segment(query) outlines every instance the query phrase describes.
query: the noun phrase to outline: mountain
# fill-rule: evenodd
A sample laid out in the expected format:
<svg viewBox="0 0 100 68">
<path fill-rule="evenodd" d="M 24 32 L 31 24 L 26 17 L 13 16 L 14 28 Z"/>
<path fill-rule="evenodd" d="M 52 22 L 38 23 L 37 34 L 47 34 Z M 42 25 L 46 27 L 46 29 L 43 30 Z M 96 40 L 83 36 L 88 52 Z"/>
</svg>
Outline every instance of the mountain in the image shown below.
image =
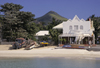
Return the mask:
<svg viewBox="0 0 100 68">
<path fill-rule="evenodd" d="M 40 22 L 51 23 L 52 22 L 52 18 L 56 18 L 54 19 L 64 21 L 68 20 L 68 19 L 61 16 L 57 13 L 53 11 L 50 11 L 44 15 L 43 16 L 36 19 L 36 22 Z"/>
</svg>

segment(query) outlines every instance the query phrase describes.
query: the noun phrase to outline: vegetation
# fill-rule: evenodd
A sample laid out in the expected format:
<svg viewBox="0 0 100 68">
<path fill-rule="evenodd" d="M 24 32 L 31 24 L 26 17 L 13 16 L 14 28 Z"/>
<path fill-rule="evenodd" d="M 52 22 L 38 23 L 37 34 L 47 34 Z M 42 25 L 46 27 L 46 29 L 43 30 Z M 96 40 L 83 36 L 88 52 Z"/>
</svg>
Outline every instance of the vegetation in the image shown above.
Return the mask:
<svg viewBox="0 0 100 68">
<path fill-rule="evenodd" d="M 52 37 L 52 40 L 56 43 L 54 44 L 58 44 L 58 37 L 62 32 L 62 30 L 54 29 L 52 29 L 53 27 L 61 23 L 63 21 L 57 20 L 54 18 L 53 18 L 51 23 L 47 24 L 49 25 L 47 26 L 51 37 Z"/>
<path fill-rule="evenodd" d="M 2 26 L 3 18 L 0 14 L 0 29 Z"/>
<path fill-rule="evenodd" d="M 32 21 L 36 20 L 34 18 L 35 15 L 30 12 L 19 11 L 24 7 L 22 6 L 17 4 L 9 3 L 5 3 L 5 4 L 0 6 L 1 7 L 0 11 L 4 14 L 0 16 L 0 21 L 2 24 L 2 34 L 3 38 L 2 36 L 3 39 L 7 39 L 7 41 L 11 41 L 15 40 L 15 38 L 23 37 L 24 38 L 29 38 L 35 40 L 34 34 L 38 31 L 41 30 L 49 30 L 50 32 L 51 37 L 55 43 L 58 43 L 58 35 L 62 32 L 55 29 L 54 31 L 52 28 L 57 25 L 61 23 L 62 21 L 63 20 L 58 20 L 54 18 L 53 18 L 51 18 L 51 15 L 53 17 L 53 13 L 55 15 L 54 17 L 56 17 L 57 13 L 56 13 L 52 11 L 51 11 L 45 15 L 47 19 L 47 16 L 50 16 L 50 17 L 51 21 L 48 25 L 44 25 L 47 23 L 43 22 L 43 21 L 37 24 Z M 61 18 L 59 14 L 58 17 L 60 19 L 68 20 L 66 19 L 62 17 Z"/>
<path fill-rule="evenodd" d="M 66 44 L 66 40 L 67 41 L 65 38 L 63 39 L 65 44 Z"/>
<path fill-rule="evenodd" d="M 50 11 L 43 16 L 36 19 L 36 22 L 45 22 L 47 24 L 52 22 L 52 18 L 55 18 L 57 20 L 66 21 L 67 19 L 61 16 L 55 12 L 54 11 Z"/>
<path fill-rule="evenodd" d="M 63 38 L 59 39 L 62 45 L 62 43 L 63 39 L 61 39 Z"/>
<path fill-rule="evenodd" d="M 17 4 L 9 3 L 5 3 L 5 4 L 0 6 L 1 7 L 0 11 L 3 12 L 4 15 L 3 16 L 2 22 L 3 26 L 2 31 L 3 38 L 9 40 L 7 41 L 14 40 L 16 39 L 14 38 L 22 37 L 27 38 L 31 36 L 31 34 L 34 34 L 36 30 L 36 28 L 35 28 L 33 23 L 32 25 L 34 26 L 31 26 L 31 24 L 28 24 L 32 21 L 34 21 L 34 17 L 35 15 L 30 12 L 26 12 L 22 11 L 19 10 L 23 8 L 23 6 Z M 33 35 L 32 37 L 34 37 Z"/>
<path fill-rule="evenodd" d="M 62 32 L 62 30 L 53 29 L 51 29 L 55 26 L 61 23 L 62 21 L 67 20 L 67 19 L 61 16 L 55 12 L 53 11 L 48 12 L 48 13 L 43 16 L 36 19 L 34 19 L 35 15 L 30 12 L 20 11 L 23 7 L 23 6 L 17 4 L 9 3 L 5 3 L 5 4 L 0 6 L 1 10 L 0 8 L 0 12 L 2 12 L 2 15 L 0 15 L 0 28 L 2 28 L 2 38 L 4 39 L 8 39 L 6 40 L 11 41 L 15 40 L 15 38 L 23 37 L 24 38 L 29 38 L 35 40 L 35 36 L 34 38 L 35 33 L 39 31 L 40 30 L 49 30 L 50 36 L 55 43 L 56 44 L 58 44 L 58 37 Z M 100 32 L 100 17 L 95 17 L 95 15 L 90 16 L 87 20 L 89 20 L 90 17 L 91 19 L 92 20 L 94 24 L 93 24 L 95 29 L 94 34 L 95 34 L 95 38 L 97 38 Z M 46 37 L 42 38 L 45 40 L 48 38 Z M 66 40 L 63 39 L 63 40 L 66 44 Z M 33 23 L 35 22 L 40 22 L 38 23 Z"/>
<path fill-rule="evenodd" d="M 94 30 L 95 38 L 96 40 L 100 32 L 100 17 L 95 17 L 95 15 L 90 16 L 87 20 L 89 20 L 90 17 L 93 22 L 93 24 L 95 31 Z"/>
</svg>

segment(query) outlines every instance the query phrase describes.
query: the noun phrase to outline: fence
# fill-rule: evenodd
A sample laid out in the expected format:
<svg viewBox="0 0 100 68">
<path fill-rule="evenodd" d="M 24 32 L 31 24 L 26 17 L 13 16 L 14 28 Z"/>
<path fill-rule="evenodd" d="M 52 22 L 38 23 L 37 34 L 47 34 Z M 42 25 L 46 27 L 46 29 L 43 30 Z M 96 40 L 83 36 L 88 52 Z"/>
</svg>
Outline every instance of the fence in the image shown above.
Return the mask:
<svg viewBox="0 0 100 68">
<path fill-rule="evenodd" d="M 0 45 L 11 45 L 15 42 L 1 42 Z"/>
</svg>

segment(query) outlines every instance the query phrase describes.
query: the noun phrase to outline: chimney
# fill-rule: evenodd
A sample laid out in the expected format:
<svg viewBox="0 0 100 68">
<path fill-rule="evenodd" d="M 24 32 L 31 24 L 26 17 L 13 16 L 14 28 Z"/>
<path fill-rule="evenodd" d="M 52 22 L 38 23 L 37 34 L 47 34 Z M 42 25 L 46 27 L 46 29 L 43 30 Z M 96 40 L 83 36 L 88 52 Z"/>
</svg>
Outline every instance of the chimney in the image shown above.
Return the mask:
<svg viewBox="0 0 100 68">
<path fill-rule="evenodd" d="M 89 18 L 89 21 L 91 21 L 91 18 Z"/>
<path fill-rule="evenodd" d="M 89 18 L 91 30 L 93 27 L 93 21 L 91 21 L 91 18 Z"/>
</svg>

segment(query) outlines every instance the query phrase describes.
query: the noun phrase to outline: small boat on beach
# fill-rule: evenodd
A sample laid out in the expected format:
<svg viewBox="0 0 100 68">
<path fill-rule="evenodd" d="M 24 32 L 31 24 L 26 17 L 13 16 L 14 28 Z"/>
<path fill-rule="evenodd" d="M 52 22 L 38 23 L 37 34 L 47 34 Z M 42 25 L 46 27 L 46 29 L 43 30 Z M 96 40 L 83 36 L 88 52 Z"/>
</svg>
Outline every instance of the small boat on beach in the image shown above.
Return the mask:
<svg viewBox="0 0 100 68">
<path fill-rule="evenodd" d="M 49 44 L 47 41 L 42 41 L 41 40 L 40 45 L 45 46 Z"/>
<path fill-rule="evenodd" d="M 35 43 L 34 45 L 29 45 L 24 49 L 26 50 L 30 50 L 34 48 L 35 47 Z"/>
<path fill-rule="evenodd" d="M 71 44 L 65 44 L 67 45 L 63 45 L 62 48 L 67 48 L 78 49 L 84 49 L 86 47 L 82 46 L 73 44 L 69 45 Z"/>
</svg>

